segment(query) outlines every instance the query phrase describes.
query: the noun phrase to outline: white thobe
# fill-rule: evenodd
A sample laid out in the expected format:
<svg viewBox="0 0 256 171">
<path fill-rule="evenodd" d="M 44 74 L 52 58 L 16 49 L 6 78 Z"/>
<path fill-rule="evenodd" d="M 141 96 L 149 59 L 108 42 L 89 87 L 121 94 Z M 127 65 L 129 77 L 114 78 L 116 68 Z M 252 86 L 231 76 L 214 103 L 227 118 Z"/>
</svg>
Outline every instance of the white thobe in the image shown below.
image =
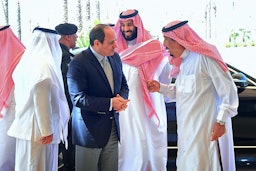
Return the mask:
<svg viewBox="0 0 256 171">
<path fill-rule="evenodd" d="M 151 93 L 151 97 L 154 108 L 160 120 L 160 126 L 157 125 L 151 120 L 147 114 L 148 113 L 148 108 L 144 100 L 143 93 L 138 71 L 138 68 L 127 64 L 123 63 L 123 71 L 126 77 L 129 88 L 129 97 L 130 101 L 126 110 L 120 113 L 119 117 L 120 125 L 121 138 L 119 146 L 119 171 L 162 171 L 166 170 L 167 158 L 167 118 L 165 105 L 164 96 L 158 93 Z M 164 82 L 168 84 L 171 82 L 170 73 L 171 68 L 168 59 L 164 58 L 158 67 L 153 79 Z"/>
<path fill-rule="evenodd" d="M 15 115 L 15 104 L 13 94 L 13 90 L 8 100 L 8 104 L 10 104 L 8 108 L 4 108 L 0 113 L 4 115 L 4 117 L 0 119 L 0 171 L 14 171 L 15 163 L 15 138 L 7 135 L 7 132 L 14 119 Z"/>
<path fill-rule="evenodd" d="M 36 170 L 45 171 L 56 171 L 58 167 L 58 145 L 61 139 L 60 120 L 61 120 L 58 107 L 58 102 L 55 96 L 55 88 L 50 80 L 45 80 L 35 85 L 34 91 L 30 100 L 30 101 L 22 112 L 17 112 L 14 120 L 9 130 L 8 131 L 8 135 L 16 137 L 16 158 L 15 171 L 32 171 Z M 53 134 L 53 139 L 51 144 L 44 145 L 40 142 L 39 138 Z M 62 117 L 68 117 L 63 115 Z"/>
<path fill-rule="evenodd" d="M 180 71 L 176 80 L 175 85 L 165 85 L 161 84 L 160 92 L 166 95 L 170 98 L 176 98 L 176 103 L 178 143 L 177 166 L 177 171 L 221 171 L 219 155 L 219 145 L 220 147 L 223 171 L 235 171 L 235 166 L 231 118 L 237 114 L 238 100 L 237 89 L 229 72 L 224 72 L 215 60 L 196 53 L 187 51 L 187 53 L 184 57 L 180 67 Z M 226 122 L 226 133 L 217 141 L 210 141 L 214 123 L 218 119 Z"/>
</svg>

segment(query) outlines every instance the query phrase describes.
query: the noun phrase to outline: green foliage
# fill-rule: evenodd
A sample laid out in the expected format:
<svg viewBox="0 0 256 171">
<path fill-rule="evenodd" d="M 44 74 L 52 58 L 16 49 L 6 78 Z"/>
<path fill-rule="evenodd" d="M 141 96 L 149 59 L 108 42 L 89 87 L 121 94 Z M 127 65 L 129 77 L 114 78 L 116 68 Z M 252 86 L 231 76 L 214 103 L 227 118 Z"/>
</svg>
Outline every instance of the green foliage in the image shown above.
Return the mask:
<svg viewBox="0 0 256 171">
<path fill-rule="evenodd" d="M 101 23 L 102 22 L 98 19 L 97 18 L 94 22 L 94 26 Z"/>
<path fill-rule="evenodd" d="M 77 45 L 77 47 L 82 48 L 88 47 L 90 45 L 89 38 L 89 32 L 92 28 L 94 26 L 101 23 L 102 22 L 98 19 L 97 19 L 93 22 L 93 26 L 88 26 L 87 30 L 86 28 L 87 31 L 82 31 L 79 35 L 76 43 Z"/>
<path fill-rule="evenodd" d="M 256 46 L 256 44 L 253 40 L 250 45 L 252 46 Z"/>
<path fill-rule="evenodd" d="M 242 47 L 255 46 L 255 40 L 254 42 L 255 37 L 253 35 L 252 31 L 248 30 L 243 29 L 245 28 L 241 28 L 236 31 L 235 30 L 231 30 L 231 32 L 229 36 L 229 40 L 228 43 L 225 44 L 226 47 Z"/>
<path fill-rule="evenodd" d="M 76 44 L 77 44 L 77 47 L 82 48 L 90 46 L 89 45 L 89 34 L 85 34 L 83 31 L 78 37 Z"/>
</svg>

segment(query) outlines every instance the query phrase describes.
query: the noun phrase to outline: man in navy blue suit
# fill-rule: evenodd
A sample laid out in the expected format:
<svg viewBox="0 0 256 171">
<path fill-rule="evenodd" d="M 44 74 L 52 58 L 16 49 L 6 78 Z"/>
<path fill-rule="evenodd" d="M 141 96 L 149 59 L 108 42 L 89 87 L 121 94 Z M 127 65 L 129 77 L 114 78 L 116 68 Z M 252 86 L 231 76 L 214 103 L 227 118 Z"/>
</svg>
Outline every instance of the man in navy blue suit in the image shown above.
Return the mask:
<svg viewBox="0 0 256 171">
<path fill-rule="evenodd" d="M 126 109 L 128 101 L 128 95 L 129 91 L 126 79 L 123 73 L 121 60 L 119 55 L 115 51 L 116 46 L 117 48 L 115 33 L 110 26 L 103 24 L 98 24 L 90 31 L 90 47 L 77 55 L 74 58 L 70 63 L 67 76 L 69 91 L 73 105 L 72 118 L 72 141 L 76 146 L 76 165 L 76 171 L 82 171 L 86 170 L 91 171 L 118 171 L 118 140 L 120 139 L 119 118 L 119 112 Z M 110 68 L 110 73 L 104 70 L 103 65 L 104 67 L 103 61 L 106 61 Z"/>
</svg>

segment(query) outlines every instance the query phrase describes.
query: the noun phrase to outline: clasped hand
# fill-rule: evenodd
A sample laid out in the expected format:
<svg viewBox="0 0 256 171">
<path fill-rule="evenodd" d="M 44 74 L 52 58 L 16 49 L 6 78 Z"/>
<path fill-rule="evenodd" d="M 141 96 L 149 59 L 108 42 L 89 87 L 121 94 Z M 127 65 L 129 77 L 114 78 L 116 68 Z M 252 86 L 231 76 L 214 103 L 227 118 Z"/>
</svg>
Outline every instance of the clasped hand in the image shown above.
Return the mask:
<svg viewBox="0 0 256 171">
<path fill-rule="evenodd" d="M 149 91 L 152 92 L 159 92 L 160 88 L 160 83 L 155 80 L 144 80 Z"/>
<path fill-rule="evenodd" d="M 125 99 L 118 94 L 117 95 L 117 96 L 113 98 L 112 97 L 112 101 L 113 109 L 117 111 L 115 112 L 120 112 L 126 109 L 128 105 L 127 105 L 130 100 L 129 99 Z"/>
</svg>

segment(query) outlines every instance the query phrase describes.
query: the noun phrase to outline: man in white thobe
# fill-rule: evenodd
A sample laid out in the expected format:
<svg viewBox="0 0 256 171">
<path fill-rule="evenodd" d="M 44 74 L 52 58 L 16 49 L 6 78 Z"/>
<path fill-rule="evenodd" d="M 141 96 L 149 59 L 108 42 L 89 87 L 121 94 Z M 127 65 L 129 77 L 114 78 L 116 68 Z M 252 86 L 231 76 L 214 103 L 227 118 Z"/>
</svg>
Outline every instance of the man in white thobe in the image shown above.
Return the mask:
<svg viewBox="0 0 256 171">
<path fill-rule="evenodd" d="M 49 29 L 37 27 L 33 32 L 33 38 L 31 43 L 27 48 L 15 69 L 12 76 L 14 81 L 14 95 L 16 104 L 15 109 L 15 118 L 7 134 L 16 138 L 16 148 L 15 171 L 56 171 L 58 168 L 58 145 L 61 140 L 67 142 L 67 129 L 69 117 L 69 110 L 67 100 L 65 96 L 61 71 L 60 67 L 61 61 L 61 49 L 59 43 L 59 36 L 56 31 Z"/>
<path fill-rule="evenodd" d="M 165 49 L 159 41 L 151 38 L 152 37 L 144 27 L 137 10 L 132 10 L 122 12 L 114 28 L 117 35 L 117 52 L 119 52 L 123 65 L 123 70 L 126 77 L 129 88 L 129 96 L 131 100 L 126 110 L 120 113 L 120 129 L 122 134 L 119 146 L 119 171 L 162 171 L 166 170 L 167 160 L 167 117 L 164 98 L 161 94 L 150 94 L 145 85 L 144 79 L 155 79 L 169 84 L 172 78 L 165 75 L 170 75 L 171 67 L 169 63 Z"/>
<path fill-rule="evenodd" d="M 237 114 L 238 100 L 237 89 L 233 81 L 230 73 L 226 65 L 223 61 L 216 47 L 204 41 L 188 26 L 187 21 L 173 21 L 162 29 L 164 37 L 164 44 L 169 50 L 172 56 L 171 63 L 174 67 L 171 74 L 176 77 L 175 85 L 160 84 L 156 81 L 148 81 L 147 84 L 149 90 L 153 92 L 159 92 L 167 96 L 171 99 L 176 99 L 177 128 L 178 138 L 178 150 L 176 163 L 178 171 L 236 171 L 235 164 L 231 118 Z"/>
</svg>

